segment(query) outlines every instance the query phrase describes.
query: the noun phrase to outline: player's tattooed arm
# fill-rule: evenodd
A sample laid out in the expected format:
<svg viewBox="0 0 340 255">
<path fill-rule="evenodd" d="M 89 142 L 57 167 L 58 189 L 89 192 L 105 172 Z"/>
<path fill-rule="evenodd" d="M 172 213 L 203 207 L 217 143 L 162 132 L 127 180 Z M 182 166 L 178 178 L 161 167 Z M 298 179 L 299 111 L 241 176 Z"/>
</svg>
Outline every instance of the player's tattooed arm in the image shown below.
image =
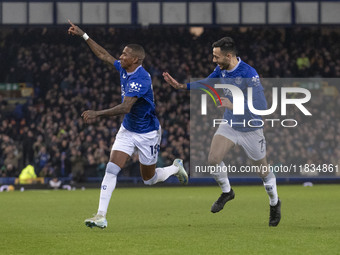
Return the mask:
<svg viewBox="0 0 340 255">
<path fill-rule="evenodd" d="M 106 116 L 115 116 L 129 113 L 133 105 L 137 100 L 139 98 L 135 97 L 124 97 L 124 102 L 112 108 L 99 111 L 88 110 L 82 113 L 82 115 L 81 115 L 86 123 L 90 122 L 97 117 Z"/>
<path fill-rule="evenodd" d="M 116 60 L 113 56 L 108 53 L 104 48 L 99 45 L 93 40 L 90 37 L 86 42 L 97 57 L 102 60 L 108 64 L 113 65 Z"/>
<path fill-rule="evenodd" d="M 187 87 L 187 85 L 186 84 L 182 84 L 180 83 L 172 77 L 169 73 L 165 72 L 163 72 L 163 76 L 165 81 L 169 84 L 176 89 L 186 89 Z"/>
<path fill-rule="evenodd" d="M 93 40 L 91 38 L 87 38 L 89 39 L 86 39 L 86 43 L 88 44 L 90 48 L 97 57 L 107 63 L 111 65 L 113 65 L 116 59 L 111 55 L 105 49 L 99 45 Z M 68 34 L 75 35 L 82 37 L 85 33 L 84 31 L 77 26 L 73 24 L 70 20 L 68 20 L 71 26 L 68 30 Z"/>
</svg>

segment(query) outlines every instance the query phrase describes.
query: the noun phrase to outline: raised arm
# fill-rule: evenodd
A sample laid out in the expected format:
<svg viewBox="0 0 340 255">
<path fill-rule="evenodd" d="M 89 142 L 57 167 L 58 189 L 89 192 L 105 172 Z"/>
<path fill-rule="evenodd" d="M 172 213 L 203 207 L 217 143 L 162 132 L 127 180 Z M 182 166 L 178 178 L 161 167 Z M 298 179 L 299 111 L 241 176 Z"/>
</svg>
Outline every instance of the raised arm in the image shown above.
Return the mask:
<svg viewBox="0 0 340 255">
<path fill-rule="evenodd" d="M 165 72 L 163 72 L 163 76 L 165 81 L 169 84 L 176 89 L 187 89 L 187 85 L 185 84 L 180 83 L 172 77 L 169 73 Z"/>
<path fill-rule="evenodd" d="M 83 39 L 86 41 L 90 48 L 97 57 L 107 63 L 113 65 L 116 59 L 111 55 L 102 47 L 99 45 L 93 40 L 81 29 L 77 26 L 73 24 L 69 19 L 68 21 L 71 26 L 68 30 L 68 34 L 75 35 L 85 38 Z"/>
</svg>

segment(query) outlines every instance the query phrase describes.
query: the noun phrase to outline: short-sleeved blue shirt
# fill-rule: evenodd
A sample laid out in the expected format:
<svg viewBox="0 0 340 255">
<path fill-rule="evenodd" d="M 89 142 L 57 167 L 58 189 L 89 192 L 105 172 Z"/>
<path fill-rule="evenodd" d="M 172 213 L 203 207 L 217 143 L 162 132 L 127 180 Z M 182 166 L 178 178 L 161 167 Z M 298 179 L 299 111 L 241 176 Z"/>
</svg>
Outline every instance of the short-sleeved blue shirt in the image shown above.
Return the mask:
<svg viewBox="0 0 340 255">
<path fill-rule="evenodd" d="M 231 126 L 236 130 L 242 132 L 246 132 L 253 131 L 260 128 L 258 127 L 252 127 L 248 125 L 248 120 L 253 120 L 252 125 L 255 126 L 260 126 L 262 117 L 251 112 L 247 104 L 248 99 L 248 95 L 247 88 L 252 86 L 253 92 L 253 105 L 255 109 L 260 110 L 267 110 L 267 102 L 265 98 L 264 91 L 262 84 L 261 84 L 259 76 L 255 69 L 244 62 L 238 57 L 238 63 L 233 70 L 221 70 L 218 65 L 213 72 L 203 81 L 209 81 L 209 79 L 220 78 L 221 82 L 227 84 L 231 84 L 237 87 L 242 90 L 244 97 L 244 101 L 245 103 L 244 108 L 245 112 L 244 115 L 234 115 L 232 110 L 226 109 L 223 118 L 229 122 L 227 123 L 236 123 Z M 201 82 L 195 82 L 188 84 L 188 89 L 196 89 L 202 87 Z M 229 89 L 224 89 L 224 96 L 230 99 L 231 102 L 233 102 L 233 97 Z M 244 121 L 245 125 L 242 125 Z"/>
<path fill-rule="evenodd" d="M 132 97 L 138 97 L 137 101 L 133 105 L 129 113 L 126 114 L 123 121 L 123 126 L 128 130 L 132 132 L 141 133 L 145 133 L 160 129 L 159 128 L 159 122 L 156 116 L 154 99 L 152 85 L 151 77 L 149 73 L 141 66 L 137 67 L 135 71 L 131 73 L 127 73 L 125 69 L 121 67 L 121 64 L 119 60 L 114 61 L 114 65 L 120 74 L 121 87 L 121 91 L 122 103 L 125 96 Z"/>
</svg>

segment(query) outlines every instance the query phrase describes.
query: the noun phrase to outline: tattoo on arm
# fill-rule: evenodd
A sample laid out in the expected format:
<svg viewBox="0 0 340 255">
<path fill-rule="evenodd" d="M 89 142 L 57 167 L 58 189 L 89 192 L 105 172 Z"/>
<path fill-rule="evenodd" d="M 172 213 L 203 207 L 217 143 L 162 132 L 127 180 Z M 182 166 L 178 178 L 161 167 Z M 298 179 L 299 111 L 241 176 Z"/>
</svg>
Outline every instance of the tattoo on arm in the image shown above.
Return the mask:
<svg viewBox="0 0 340 255">
<path fill-rule="evenodd" d="M 98 44 L 93 40 L 90 38 L 86 41 L 89 46 L 95 55 L 100 59 L 104 61 L 109 64 L 113 65 L 116 59 L 111 55 L 109 54 L 107 50 L 106 50 Z"/>
<path fill-rule="evenodd" d="M 97 111 L 97 116 L 115 116 L 129 113 L 133 105 L 137 100 L 139 98 L 135 97 L 125 97 L 123 103 L 120 104 L 112 108 L 100 111 Z"/>
</svg>

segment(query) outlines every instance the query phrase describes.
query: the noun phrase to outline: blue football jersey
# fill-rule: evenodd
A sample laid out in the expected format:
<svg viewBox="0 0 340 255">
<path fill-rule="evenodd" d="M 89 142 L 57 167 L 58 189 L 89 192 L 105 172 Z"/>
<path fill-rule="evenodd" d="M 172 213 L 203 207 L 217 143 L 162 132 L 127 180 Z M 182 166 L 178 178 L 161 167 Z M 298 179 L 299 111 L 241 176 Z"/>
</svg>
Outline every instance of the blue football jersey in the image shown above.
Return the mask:
<svg viewBox="0 0 340 255">
<path fill-rule="evenodd" d="M 133 105 L 129 113 L 126 114 L 123 121 L 123 126 L 128 130 L 132 132 L 141 133 L 145 133 L 160 129 L 159 128 L 159 122 L 156 116 L 154 99 L 152 85 L 151 77 L 149 73 L 140 65 L 135 71 L 131 73 L 127 73 L 125 69 L 121 67 L 121 64 L 119 60 L 114 61 L 114 65 L 120 74 L 121 87 L 121 91 L 122 103 L 125 96 L 132 97 L 138 97 L 137 101 Z"/>
<path fill-rule="evenodd" d="M 259 76 L 254 68 L 250 66 L 238 58 L 238 63 L 233 70 L 221 70 L 218 65 L 206 80 L 207 82 L 211 78 L 216 78 L 220 79 L 222 84 L 230 84 L 236 86 L 243 91 L 244 99 L 244 115 L 234 115 L 232 110 L 226 109 L 223 118 L 228 121 L 229 124 L 232 123 L 232 128 L 238 131 L 245 132 L 253 131 L 260 128 L 258 127 L 252 127 L 248 125 L 248 121 L 252 120 L 250 124 L 253 126 L 261 126 L 262 117 L 253 113 L 249 110 L 248 103 L 248 93 L 247 88 L 252 86 L 253 94 L 253 105 L 255 109 L 260 110 L 267 110 L 267 102 L 265 98 L 263 86 L 260 82 Z M 228 89 L 223 89 L 224 95 L 226 97 L 233 103 L 233 97 L 231 91 Z M 200 82 L 195 82 L 188 85 L 193 89 L 201 87 Z"/>
</svg>

